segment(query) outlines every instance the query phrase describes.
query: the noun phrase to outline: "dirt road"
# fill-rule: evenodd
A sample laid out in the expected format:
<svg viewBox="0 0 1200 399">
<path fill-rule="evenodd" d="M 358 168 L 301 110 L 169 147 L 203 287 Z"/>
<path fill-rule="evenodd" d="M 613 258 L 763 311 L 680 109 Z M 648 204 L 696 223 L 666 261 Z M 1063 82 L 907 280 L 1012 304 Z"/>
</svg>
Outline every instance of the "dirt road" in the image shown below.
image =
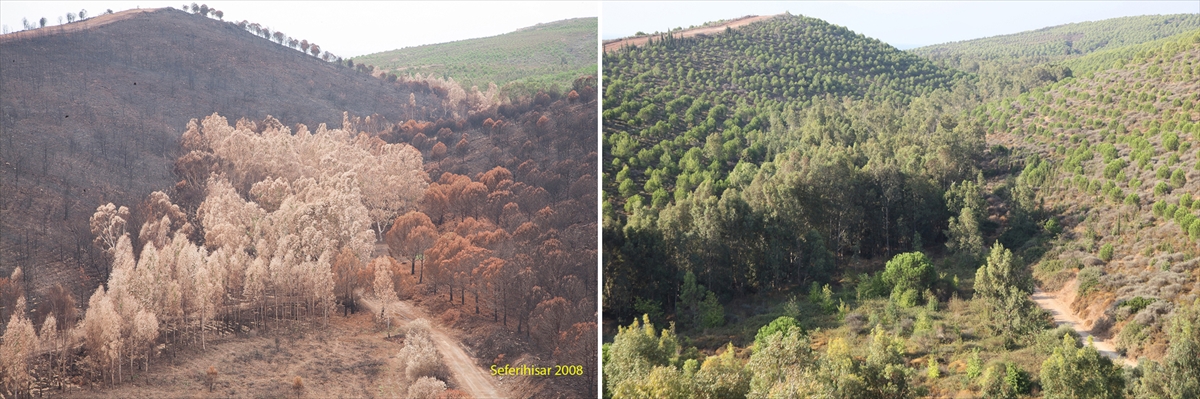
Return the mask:
<svg viewBox="0 0 1200 399">
<path fill-rule="evenodd" d="M 481 399 L 502 397 L 498 394 L 492 377 L 472 359 L 460 345 L 458 339 L 453 337 L 420 310 L 403 301 L 397 301 L 388 305 L 387 312 L 394 321 L 401 324 L 420 318 L 424 318 L 431 321 L 431 336 L 443 358 L 459 390 L 466 392 L 474 398 Z M 378 311 L 378 303 L 364 298 L 361 302 L 373 312 Z"/>
<path fill-rule="evenodd" d="M 1070 327 L 1080 334 L 1085 343 L 1088 337 L 1093 337 L 1093 344 L 1098 351 L 1105 356 L 1129 366 L 1136 366 L 1136 362 L 1119 354 L 1110 340 L 1102 340 L 1092 335 L 1090 329 L 1085 329 L 1084 322 L 1075 316 L 1068 305 L 1062 298 L 1062 291 L 1055 293 L 1048 293 L 1038 289 L 1033 293 L 1032 298 L 1037 305 L 1049 312 L 1057 325 L 1065 325 Z M 1069 282 L 1063 290 L 1073 288 L 1073 283 Z"/>
<path fill-rule="evenodd" d="M 676 37 L 690 37 L 702 34 L 714 34 L 722 32 L 727 28 L 737 28 L 755 22 L 774 17 L 774 15 L 766 16 L 749 16 L 726 22 L 721 24 L 691 29 L 672 33 Z M 610 41 L 604 43 L 604 52 L 616 50 L 626 45 L 635 46 L 646 44 L 652 36 L 639 36 Z"/>
</svg>

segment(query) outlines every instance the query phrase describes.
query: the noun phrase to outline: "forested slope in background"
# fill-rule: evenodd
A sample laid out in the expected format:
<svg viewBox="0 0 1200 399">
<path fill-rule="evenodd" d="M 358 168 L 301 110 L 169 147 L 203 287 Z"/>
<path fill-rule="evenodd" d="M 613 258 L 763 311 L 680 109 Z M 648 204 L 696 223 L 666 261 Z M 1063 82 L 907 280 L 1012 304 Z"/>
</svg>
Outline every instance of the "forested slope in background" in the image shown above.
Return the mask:
<svg viewBox="0 0 1200 399">
<path fill-rule="evenodd" d="M 380 73 L 404 76 L 451 77 L 466 88 L 477 86 L 483 91 L 489 83 L 495 83 L 506 93 L 511 91 L 535 93 L 539 89 L 565 90 L 579 76 L 596 75 L 596 34 L 598 26 L 597 18 L 579 18 L 540 24 L 497 36 L 406 48 L 355 57 L 352 61 L 377 67 Z"/>
<path fill-rule="evenodd" d="M 1176 14 L 1172 15 L 1158 15 L 1136 16 L 1067 24 L 1018 33 L 921 47 L 908 51 L 937 62 L 944 61 L 946 65 L 972 72 L 978 69 L 980 63 L 999 62 L 1028 66 L 1051 62 L 1059 62 L 1104 50 L 1108 50 L 1165 38 L 1200 28 L 1200 14 Z"/>
<path fill-rule="evenodd" d="M 1070 75 L 1087 73 L 1120 66 L 1117 62 L 1131 58 L 1135 53 L 1159 46 L 1177 36 L 1200 29 L 1200 14 L 1177 14 L 1126 17 L 1068 24 L 1012 34 L 922 47 L 907 51 L 926 58 L 937 64 L 977 75 L 980 82 L 980 93 L 991 99 L 1017 95 Z"/>
</svg>

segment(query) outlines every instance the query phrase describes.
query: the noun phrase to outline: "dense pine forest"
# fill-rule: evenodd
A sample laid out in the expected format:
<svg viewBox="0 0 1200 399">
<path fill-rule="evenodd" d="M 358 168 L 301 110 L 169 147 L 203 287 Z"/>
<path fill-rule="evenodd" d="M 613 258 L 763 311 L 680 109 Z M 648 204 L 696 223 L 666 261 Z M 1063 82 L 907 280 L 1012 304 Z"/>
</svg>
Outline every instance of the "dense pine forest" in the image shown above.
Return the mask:
<svg viewBox="0 0 1200 399">
<path fill-rule="evenodd" d="M 863 398 L 942 397 L 1193 397 L 1199 394 L 1200 286 L 1196 276 L 1200 252 L 1197 191 L 1200 110 L 1196 110 L 1200 51 L 1195 15 L 1126 18 L 931 47 L 907 53 L 820 20 L 787 14 L 715 35 L 683 39 L 661 37 L 646 45 L 606 52 L 603 143 L 604 397 L 830 397 Z M 1058 55 L 1064 40 L 1079 42 L 1077 51 Z"/>
</svg>

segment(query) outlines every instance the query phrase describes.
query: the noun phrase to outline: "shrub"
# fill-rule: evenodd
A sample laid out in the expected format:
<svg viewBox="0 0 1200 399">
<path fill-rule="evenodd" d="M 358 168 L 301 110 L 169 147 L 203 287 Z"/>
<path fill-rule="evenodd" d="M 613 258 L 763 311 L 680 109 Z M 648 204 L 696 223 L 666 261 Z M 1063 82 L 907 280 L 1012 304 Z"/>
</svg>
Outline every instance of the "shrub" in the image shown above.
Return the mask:
<svg viewBox="0 0 1200 399">
<path fill-rule="evenodd" d="M 663 312 L 659 301 L 637 297 L 635 300 L 634 308 L 637 313 L 645 315 L 653 322 L 657 323 L 663 321 Z"/>
<path fill-rule="evenodd" d="M 1130 314 L 1135 314 L 1139 312 L 1146 307 L 1157 300 L 1154 298 L 1146 298 L 1139 296 L 1129 299 L 1122 302 L 1119 306 L 1129 308 Z"/>
<path fill-rule="evenodd" d="M 211 365 L 207 370 L 205 376 L 205 381 L 208 388 L 211 393 L 215 387 L 215 383 L 218 375 L 218 372 L 216 368 Z"/>
<path fill-rule="evenodd" d="M 1062 227 L 1056 218 L 1049 218 L 1044 225 L 1045 230 L 1052 236 L 1058 236 L 1062 231 Z"/>
<path fill-rule="evenodd" d="M 1079 271 L 1077 277 L 1078 285 L 1078 295 L 1083 296 L 1088 294 L 1091 290 L 1099 285 L 1102 273 L 1100 269 L 1096 267 L 1086 267 Z"/>
<path fill-rule="evenodd" d="M 1179 207 L 1175 204 L 1167 204 L 1163 212 L 1162 217 L 1167 218 L 1174 218 L 1175 215 Z"/>
<path fill-rule="evenodd" d="M 983 374 L 980 381 L 981 392 L 984 397 L 993 398 L 1015 398 L 1028 393 L 1030 386 L 1028 374 L 1011 363 L 996 363 L 987 368 Z"/>
<path fill-rule="evenodd" d="M 723 306 L 719 303 L 714 293 L 709 290 L 705 299 L 700 305 L 701 324 L 706 328 L 717 327 L 725 324 L 724 310 Z"/>
<path fill-rule="evenodd" d="M 1126 205 L 1137 206 L 1140 204 L 1140 197 L 1135 193 L 1129 193 L 1125 198 L 1124 202 Z"/>
<path fill-rule="evenodd" d="M 1194 221 L 1196 217 L 1191 213 L 1189 209 L 1180 207 L 1176 211 L 1174 215 L 1174 219 L 1177 225 L 1184 229 L 1184 232 L 1186 232 L 1186 228 L 1191 225 L 1192 221 Z"/>
<path fill-rule="evenodd" d="M 688 361 L 681 354 L 679 341 L 672 328 L 661 330 L 661 336 L 647 317 L 644 316 L 640 323 L 637 319 L 628 326 L 618 326 L 618 332 L 604 354 L 606 360 L 603 364 L 604 382 L 608 390 L 633 389 L 641 381 L 653 376 L 652 370 L 663 365 L 665 369 L 678 370 L 675 365 Z M 630 387 L 621 387 L 629 383 Z"/>
<path fill-rule="evenodd" d="M 1040 354 L 1047 355 L 1051 355 L 1055 350 L 1061 346 L 1063 336 L 1068 335 L 1077 340 L 1081 337 L 1075 330 L 1070 327 L 1063 325 L 1050 330 L 1046 330 L 1039 333 L 1035 341 L 1034 346 L 1035 350 Z"/>
<path fill-rule="evenodd" d="M 416 381 L 423 377 L 445 378 L 445 372 L 441 355 L 433 342 L 429 331 L 431 327 L 426 319 L 418 319 L 409 323 L 405 337 L 405 345 L 396 356 L 401 360 L 404 376 L 410 381 Z"/>
<path fill-rule="evenodd" d="M 1164 201 L 1156 201 L 1152 207 L 1152 214 L 1158 217 L 1162 217 L 1165 211 L 1168 204 Z"/>
<path fill-rule="evenodd" d="M 1131 321 L 1117 334 L 1115 346 L 1118 352 L 1123 356 L 1128 354 L 1131 349 L 1136 349 L 1140 348 L 1141 344 L 1148 336 L 1147 330 L 1145 326 L 1135 321 Z"/>
<path fill-rule="evenodd" d="M 1099 353 L 1089 340 L 1089 345 L 1080 347 L 1075 339 L 1068 335 L 1064 335 L 1060 347 L 1055 349 L 1053 354 L 1043 362 L 1040 374 L 1044 396 L 1048 399 L 1069 398 L 1118 398 L 1124 396 L 1124 381 L 1121 368 Z"/>
<path fill-rule="evenodd" d="M 412 399 L 436 399 L 446 390 L 446 386 L 444 382 L 435 378 L 427 377 L 421 377 L 409 387 L 407 394 L 407 398 Z"/>
<path fill-rule="evenodd" d="M 718 398 L 736 398 L 745 397 L 748 391 L 751 378 L 749 371 L 743 368 L 741 361 L 734 357 L 735 351 L 733 344 L 729 343 L 726 349 L 722 354 L 706 358 L 695 374 L 695 388 L 703 392 L 699 397 Z"/>
<path fill-rule="evenodd" d="M 813 282 L 810 289 L 809 298 L 810 302 L 818 306 L 826 313 L 831 313 L 836 310 L 837 306 L 832 300 L 832 291 L 829 285 L 825 284 L 822 289 L 820 284 L 816 282 Z"/>
<path fill-rule="evenodd" d="M 1124 159 L 1115 159 L 1108 163 L 1105 168 L 1103 172 L 1103 176 L 1110 179 L 1115 178 L 1119 172 L 1120 172 L 1127 166 Z"/>
<path fill-rule="evenodd" d="M 775 334 L 784 333 L 788 332 L 792 328 L 797 328 L 803 334 L 803 329 L 799 324 L 796 319 L 786 316 L 780 316 L 768 324 L 761 327 L 756 334 L 754 342 L 756 348 L 759 348 L 765 342 L 767 338 Z"/>
<path fill-rule="evenodd" d="M 1102 245 L 1098 253 L 1099 258 L 1106 262 L 1111 261 L 1113 254 L 1114 249 L 1111 243 L 1107 243 Z"/>
<path fill-rule="evenodd" d="M 859 300 L 862 300 L 881 297 L 888 293 L 888 287 L 880 274 L 873 275 L 875 276 L 866 275 L 862 281 L 858 283 L 855 288 Z"/>
<path fill-rule="evenodd" d="M 1160 181 L 1155 185 L 1154 190 L 1155 195 L 1163 195 L 1170 192 L 1170 187 L 1164 182 Z"/>
<path fill-rule="evenodd" d="M 969 380 L 974 380 L 980 377 L 982 373 L 982 362 L 979 353 L 979 349 L 974 349 L 971 356 L 968 360 L 966 370 L 966 375 Z"/>
<path fill-rule="evenodd" d="M 1163 144 L 1167 150 L 1174 151 L 1178 149 L 1180 144 L 1178 136 L 1172 133 L 1166 133 L 1163 137 Z"/>
<path fill-rule="evenodd" d="M 1182 188 L 1186 183 L 1186 178 L 1185 174 L 1182 169 L 1176 169 L 1172 174 L 1170 179 L 1171 185 L 1175 188 Z"/>
<path fill-rule="evenodd" d="M 905 307 L 911 307 L 917 305 L 918 296 L 918 290 L 909 288 L 911 289 L 894 289 L 890 297 L 890 301 L 898 305 Z"/>
<path fill-rule="evenodd" d="M 900 299 L 900 305 L 911 306 L 915 304 L 920 291 L 928 287 L 934 276 L 933 266 L 926 254 L 919 252 L 910 252 L 896 255 L 892 260 L 888 261 L 882 274 L 883 281 L 892 287 L 892 299 Z"/>
<path fill-rule="evenodd" d="M 1161 179 L 1165 179 L 1169 177 L 1171 173 L 1171 171 L 1168 167 L 1164 165 L 1157 169 L 1155 174 L 1156 178 Z"/>
</svg>

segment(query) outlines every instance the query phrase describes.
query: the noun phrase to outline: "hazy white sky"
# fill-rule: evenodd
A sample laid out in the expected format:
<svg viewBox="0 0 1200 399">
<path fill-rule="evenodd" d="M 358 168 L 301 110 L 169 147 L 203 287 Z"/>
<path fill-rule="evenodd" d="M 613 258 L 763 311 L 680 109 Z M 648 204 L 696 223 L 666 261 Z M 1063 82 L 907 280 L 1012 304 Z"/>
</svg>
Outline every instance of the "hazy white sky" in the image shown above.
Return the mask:
<svg viewBox="0 0 1200 399">
<path fill-rule="evenodd" d="M 1066 1 L 1050 2 L 1016 1 L 959 2 L 945 1 L 903 2 L 899 1 L 759 2 L 633 2 L 604 1 L 601 22 L 602 39 L 611 39 L 629 36 L 641 30 L 647 33 L 749 15 L 774 15 L 785 11 L 822 19 L 902 48 L 979 38 L 1018 32 L 1069 23 L 1137 15 L 1189 13 L 1200 13 L 1200 0 L 1180 1 Z"/>
<path fill-rule="evenodd" d="M 497 35 L 540 23 L 580 17 L 597 17 L 601 7 L 597 1 L 572 2 L 387 2 L 377 1 L 307 2 L 303 1 L 265 2 L 219 1 L 195 1 L 223 11 L 225 21 L 249 20 L 285 33 L 292 37 L 320 44 L 322 48 L 343 57 L 351 57 L 407 47 Z M 181 7 L 194 1 L 107 1 L 99 2 L 77 1 L 0 1 L 0 21 L 10 31 L 22 30 L 22 17 L 34 23 L 45 16 L 51 25 L 57 25 L 60 17 L 86 9 L 89 15 L 99 15 L 109 8 L 115 12 L 135 8 Z"/>
</svg>

